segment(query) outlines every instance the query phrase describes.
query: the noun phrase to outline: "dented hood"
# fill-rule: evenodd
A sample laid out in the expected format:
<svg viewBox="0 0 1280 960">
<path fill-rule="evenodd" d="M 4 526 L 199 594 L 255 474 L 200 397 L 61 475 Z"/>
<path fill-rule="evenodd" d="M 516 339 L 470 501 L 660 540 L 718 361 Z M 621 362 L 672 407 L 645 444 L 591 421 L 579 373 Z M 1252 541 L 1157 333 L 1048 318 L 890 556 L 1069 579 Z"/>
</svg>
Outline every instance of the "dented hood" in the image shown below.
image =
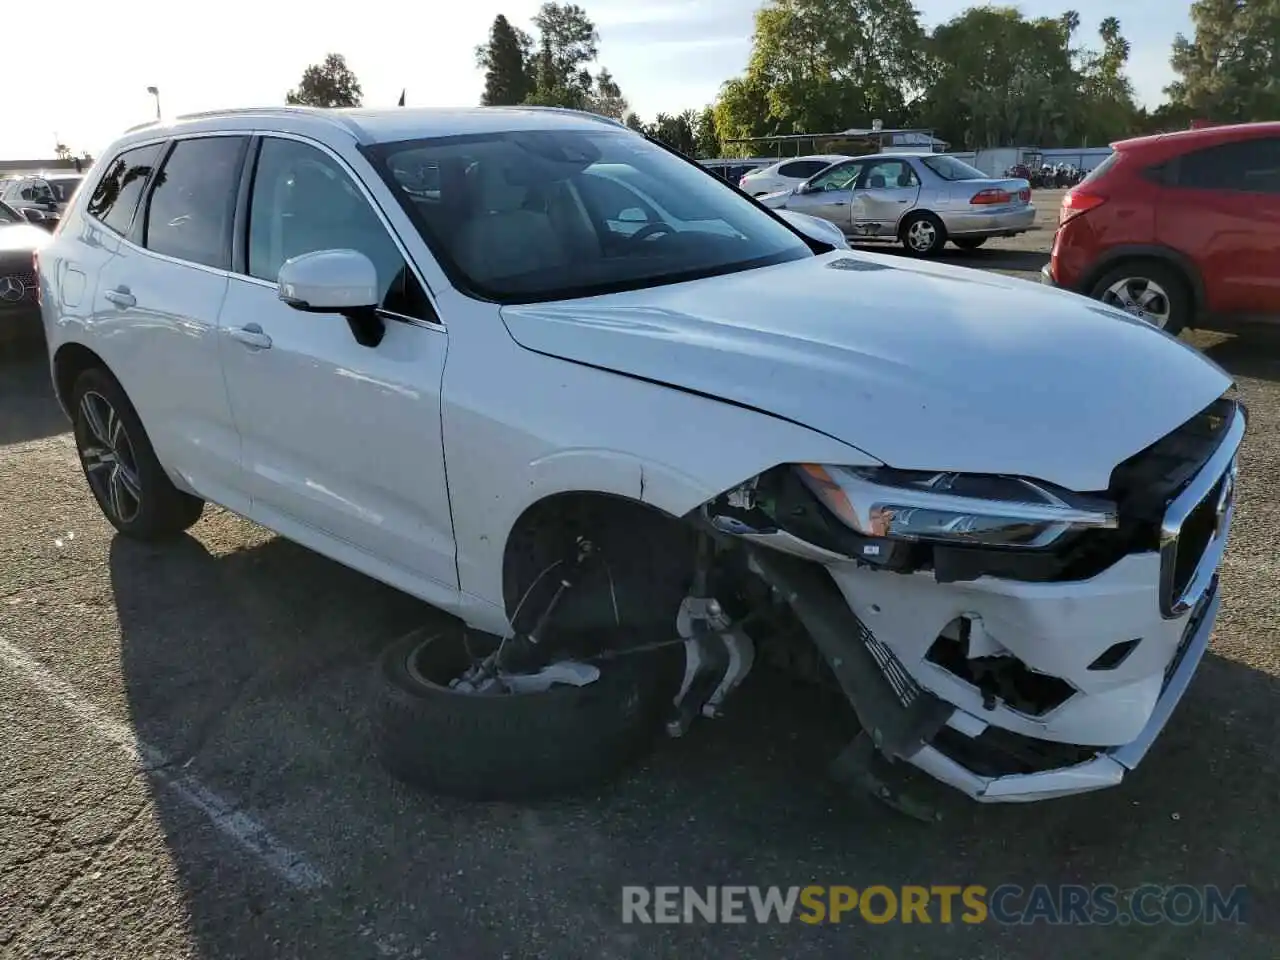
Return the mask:
<svg viewBox="0 0 1280 960">
<path fill-rule="evenodd" d="M 1013 474 L 1041 479 L 1080 491 L 1105 490 L 1113 467 L 1184 422 L 1230 388 L 1230 377 L 1198 352 L 1143 322 L 1076 295 L 997 275 L 861 252 L 838 251 L 819 257 L 693 282 L 555 303 L 504 307 L 501 314 L 513 339 L 528 349 L 752 407 L 823 432 L 897 468 Z M 707 437 L 709 443 L 752 443 L 747 437 Z"/>
</svg>

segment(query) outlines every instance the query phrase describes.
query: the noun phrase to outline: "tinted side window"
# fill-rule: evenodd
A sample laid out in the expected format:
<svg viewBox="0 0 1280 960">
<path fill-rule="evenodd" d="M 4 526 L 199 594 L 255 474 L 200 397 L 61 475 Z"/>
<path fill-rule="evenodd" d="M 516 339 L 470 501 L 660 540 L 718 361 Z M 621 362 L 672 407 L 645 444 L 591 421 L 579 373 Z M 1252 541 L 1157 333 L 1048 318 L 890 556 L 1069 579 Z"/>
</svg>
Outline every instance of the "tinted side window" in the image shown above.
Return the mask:
<svg viewBox="0 0 1280 960">
<path fill-rule="evenodd" d="M 178 141 L 156 177 L 148 199 L 144 232 L 142 242 L 150 250 L 180 259 L 223 269 L 229 268 L 231 231 L 242 158 L 247 141 L 246 137 L 206 137 Z"/>
<path fill-rule="evenodd" d="M 349 175 L 332 158 L 314 147 L 292 140 L 268 138 L 263 141 L 257 163 L 250 207 L 248 254 L 249 275 L 275 283 L 282 263 L 301 254 L 330 249 L 351 249 L 367 255 L 377 270 L 382 309 L 423 320 L 436 318 L 427 297 L 386 228 Z"/>
<path fill-rule="evenodd" d="M 778 173 L 783 176 L 807 179 L 827 167 L 828 163 L 821 161 L 806 160 L 792 162 L 779 167 Z"/>
<path fill-rule="evenodd" d="M 88 214 L 122 235 L 128 233 L 144 187 L 161 150 L 162 144 L 152 144 L 124 152 L 110 163 L 91 196 L 86 208 Z"/>
<path fill-rule="evenodd" d="M 918 186 L 919 182 L 912 167 L 906 161 L 892 160 L 871 164 L 867 170 L 863 185 L 866 189 L 887 189 L 906 188 Z"/>
<path fill-rule="evenodd" d="M 1188 154 L 1178 159 L 1177 185 L 1184 188 L 1226 190 L 1265 193 L 1280 193 L 1280 139 L 1256 139 L 1227 144 Z"/>
<path fill-rule="evenodd" d="M 846 163 L 833 167 L 821 176 L 811 182 L 811 190 L 836 190 L 849 189 L 857 179 L 863 168 L 863 163 Z"/>
</svg>

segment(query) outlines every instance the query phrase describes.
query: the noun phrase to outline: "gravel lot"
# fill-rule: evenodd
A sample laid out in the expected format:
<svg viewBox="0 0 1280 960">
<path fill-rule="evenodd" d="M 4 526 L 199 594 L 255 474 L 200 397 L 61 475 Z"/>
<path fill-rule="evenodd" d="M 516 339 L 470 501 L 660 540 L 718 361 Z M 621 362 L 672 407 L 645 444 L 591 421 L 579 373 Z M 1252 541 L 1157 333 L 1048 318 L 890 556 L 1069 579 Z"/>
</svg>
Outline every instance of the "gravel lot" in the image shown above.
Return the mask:
<svg viewBox="0 0 1280 960">
<path fill-rule="evenodd" d="M 1210 654 L 1170 727 L 1139 771 L 1117 791 L 1025 807 L 983 808 L 944 794 L 942 823 L 925 827 L 837 791 L 822 774 L 852 722 L 845 706 L 762 671 L 752 677 L 726 719 L 666 745 L 625 780 L 588 797 L 528 807 L 464 804 L 409 791 L 389 779 L 370 757 L 362 697 L 371 660 L 383 644 L 438 615 L 419 603 L 214 509 L 178 544 L 154 550 L 114 537 L 89 497 L 39 356 L 8 357 L 0 371 L 0 957 L 243 957 L 583 957 L 912 957 L 978 960 L 1045 956 L 1275 958 L 1280 833 L 1271 821 L 1280 791 L 1276 586 L 1280 512 L 1270 485 L 1280 480 L 1280 339 L 1191 335 L 1190 339 L 1238 375 L 1252 414 L 1233 544 L 1223 573 L 1225 602 Z M 976 883 L 1248 884 L 1253 899 L 1247 925 L 1078 928 L 919 925 L 623 926 L 619 908 L 622 884 L 810 884 Z M 949 260 L 1035 279 L 1052 235 L 1046 230 Z M 1049 223 L 1056 214 L 1057 194 L 1037 195 Z"/>
</svg>

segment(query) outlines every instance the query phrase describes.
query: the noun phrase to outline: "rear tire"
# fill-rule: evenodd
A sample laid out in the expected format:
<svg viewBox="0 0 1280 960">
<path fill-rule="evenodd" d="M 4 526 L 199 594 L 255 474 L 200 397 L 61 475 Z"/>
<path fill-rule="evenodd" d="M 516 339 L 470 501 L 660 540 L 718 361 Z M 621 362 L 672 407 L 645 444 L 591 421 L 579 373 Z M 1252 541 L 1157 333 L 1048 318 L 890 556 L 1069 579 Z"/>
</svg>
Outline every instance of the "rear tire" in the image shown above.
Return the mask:
<svg viewBox="0 0 1280 960">
<path fill-rule="evenodd" d="M 952 241 L 957 248 L 966 251 L 972 251 L 977 249 L 985 244 L 987 238 L 982 237 L 980 238 L 953 238 Z"/>
<path fill-rule="evenodd" d="M 939 217 L 927 212 L 910 214 L 902 223 L 900 230 L 900 239 L 909 254 L 919 257 L 933 257 L 941 252 L 948 239 L 946 229 Z"/>
<path fill-rule="evenodd" d="M 201 517 L 204 501 L 175 488 L 159 462 L 136 411 L 122 387 L 106 369 L 92 366 L 75 379 L 71 407 L 76 445 L 85 478 L 106 519 L 123 535 L 143 541 L 157 541 L 175 537 L 193 525 Z"/>
<path fill-rule="evenodd" d="M 1109 271 L 1094 284 L 1088 295 L 1115 308 L 1139 317 L 1175 336 L 1194 321 L 1195 306 L 1190 286 L 1183 275 L 1176 268 L 1156 260 L 1134 260 L 1123 263 Z"/>
</svg>

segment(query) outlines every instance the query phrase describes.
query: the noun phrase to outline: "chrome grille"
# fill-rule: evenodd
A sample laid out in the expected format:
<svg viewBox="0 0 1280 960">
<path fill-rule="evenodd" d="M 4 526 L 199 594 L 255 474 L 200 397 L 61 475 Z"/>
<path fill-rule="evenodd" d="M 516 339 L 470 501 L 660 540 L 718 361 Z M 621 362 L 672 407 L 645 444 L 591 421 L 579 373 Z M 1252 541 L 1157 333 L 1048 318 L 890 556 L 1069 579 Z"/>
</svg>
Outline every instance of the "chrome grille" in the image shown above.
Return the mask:
<svg viewBox="0 0 1280 960">
<path fill-rule="evenodd" d="M 1222 441 L 1209 459 L 1168 506 L 1160 530 L 1161 579 L 1160 588 L 1161 613 L 1168 618 L 1176 618 L 1195 606 L 1207 592 L 1221 558 L 1234 508 L 1234 496 L 1237 473 L 1236 456 L 1244 434 L 1246 417 L 1242 406 L 1234 405 Z"/>
</svg>

